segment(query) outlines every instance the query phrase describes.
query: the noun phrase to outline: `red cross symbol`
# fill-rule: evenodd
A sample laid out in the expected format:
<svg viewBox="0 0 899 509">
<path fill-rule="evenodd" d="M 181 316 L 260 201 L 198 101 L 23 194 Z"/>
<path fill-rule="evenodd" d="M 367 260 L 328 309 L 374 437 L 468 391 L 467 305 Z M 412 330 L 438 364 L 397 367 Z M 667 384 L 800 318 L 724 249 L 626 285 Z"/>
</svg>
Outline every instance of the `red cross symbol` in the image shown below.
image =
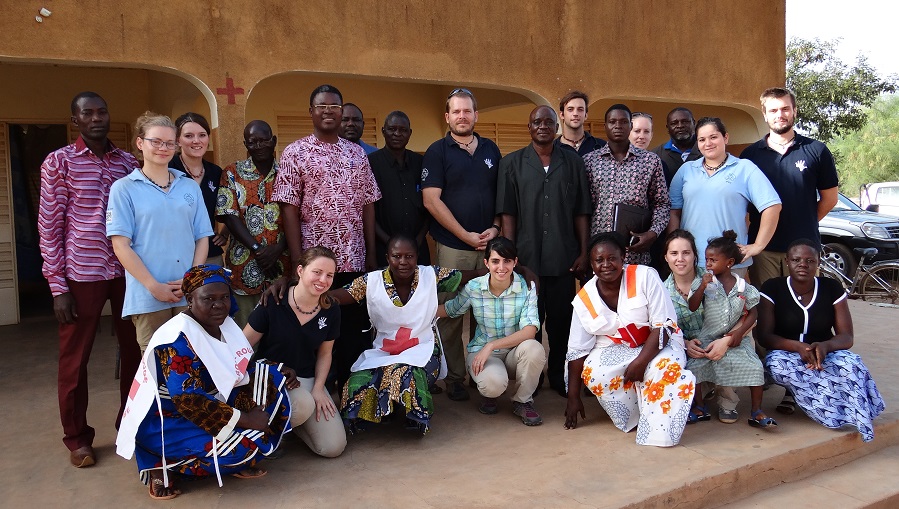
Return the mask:
<svg viewBox="0 0 899 509">
<path fill-rule="evenodd" d="M 386 352 L 392 355 L 397 355 L 403 351 L 419 344 L 418 338 L 411 338 L 412 329 L 403 327 L 401 327 L 397 332 L 395 339 L 384 339 L 381 349 Z"/>
<path fill-rule="evenodd" d="M 227 104 L 235 104 L 235 95 L 244 95 L 244 89 L 239 87 L 235 87 L 232 78 L 228 77 L 226 80 L 226 88 L 217 88 L 217 94 L 222 95 L 227 95 L 228 97 Z"/>
</svg>

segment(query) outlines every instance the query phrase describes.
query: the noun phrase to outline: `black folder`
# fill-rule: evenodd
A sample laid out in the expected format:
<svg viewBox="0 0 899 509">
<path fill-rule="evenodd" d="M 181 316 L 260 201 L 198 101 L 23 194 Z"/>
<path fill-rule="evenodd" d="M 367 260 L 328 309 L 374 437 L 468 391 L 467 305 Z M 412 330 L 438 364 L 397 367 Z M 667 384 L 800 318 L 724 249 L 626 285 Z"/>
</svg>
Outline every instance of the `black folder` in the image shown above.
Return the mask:
<svg viewBox="0 0 899 509">
<path fill-rule="evenodd" d="M 650 229 L 652 215 L 650 210 L 634 205 L 623 203 L 615 204 L 613 220 L 613 230 L 624 236 L 625 239 L 631 239 L 631 232 L 638 233 L 644 233 Z"/>
</svg>

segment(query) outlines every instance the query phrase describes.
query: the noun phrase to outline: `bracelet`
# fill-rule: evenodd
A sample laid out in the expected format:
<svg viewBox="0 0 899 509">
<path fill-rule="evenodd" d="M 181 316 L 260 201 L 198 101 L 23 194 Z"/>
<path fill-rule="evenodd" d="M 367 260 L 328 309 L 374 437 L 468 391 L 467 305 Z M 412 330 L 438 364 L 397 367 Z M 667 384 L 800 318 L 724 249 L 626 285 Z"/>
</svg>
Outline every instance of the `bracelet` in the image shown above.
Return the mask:
<svg viewBox="0 0 899 509">
<path fill-rule="evenodd" d="M 492 224 L 491 227 L 492 228 L 496 229 L 498 233 L 501 233 L 501 230 L 500 226 L 496 225 L 497 224 Z"/>
</svg>

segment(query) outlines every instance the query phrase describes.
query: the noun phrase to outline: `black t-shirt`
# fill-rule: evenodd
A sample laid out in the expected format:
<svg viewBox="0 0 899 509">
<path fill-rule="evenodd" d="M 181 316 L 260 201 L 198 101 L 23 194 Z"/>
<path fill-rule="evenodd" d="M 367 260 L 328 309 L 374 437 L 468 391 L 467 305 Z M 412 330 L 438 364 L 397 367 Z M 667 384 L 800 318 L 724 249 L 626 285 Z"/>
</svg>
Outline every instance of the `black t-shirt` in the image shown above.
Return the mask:
<svg viewBox="0 0 899 509">
<path fill-rule="evenodd" d="M 323 342 L 335 340 L 340 334 L 341 307 L 334 302 L 328 309 L 320 309 L 318 314 L 301 326 L 286 297 L 276 304 L 273 299 L 269 299 L 266 306 L 258 305 L 251 314 L 248 323 L 253 329 L 263 334 L 257 349 L 256 357 L 283 363 L 296 371 L 298 378 L 314 378 L 317 350 Z"/>
<path fill-rule="evenodd" d="M 222 168 L 208 161 L 203 160 L 204 172 L 203 177 L 199 183 L 205 206 L 207 210 L 211 225 L 215 228 L 215 212 L 218 190 L 222 173 Z M 213 235 L 208 238 L 209 244 L 208 257 L 218 256 L 223 254 L 223 248 L 213 243 Z M 175 157 L 169 164 L 170 167 L 190 176 L 179 157 Z"/>
<path fill-rule="evenodd" d="M 785 338 L 809 343 L 830 340 L 834 335 L 835 314 L 834 305 L 847 298 L 846 292 L 837 281 L 826 277 L 818 277 L 812 301 L 802 308 L 794 295 L 786 277 L 778 277 L 767 280 L 761 287 L 760 291 L 762 295 L 774 304 L 774 334 Z"/>
<path fill-rule="evenodd" d="M 554 141 L 556 146 L 576 153 L 582 157 L 582 158 L 595 150 L 598 150 L 607 145 L 606 141 L 593 136 L 589 133 L 585 133 L 584 139 L 576 150 L 573 146 L 562 142 L 561 136 Z"/>
</svg>

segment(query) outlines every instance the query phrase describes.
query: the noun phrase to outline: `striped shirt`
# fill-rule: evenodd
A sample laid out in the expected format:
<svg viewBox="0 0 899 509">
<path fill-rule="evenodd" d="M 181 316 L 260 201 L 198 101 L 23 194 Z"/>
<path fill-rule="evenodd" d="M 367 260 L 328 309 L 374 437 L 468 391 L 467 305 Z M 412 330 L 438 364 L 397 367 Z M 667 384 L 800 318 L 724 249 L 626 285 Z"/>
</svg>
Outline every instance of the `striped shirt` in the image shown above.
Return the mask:
<svg viewBox="0 0 899 509">
<path fill-rule="evenodd" d="M 114 254 L 110 240 L 106 236 L 105 217 L 110 188 L 113 182 L 125 176 L 140 165 L 131 154 L 116 147 L 108 140 L 108 150 L 102 159 L 96 156 L 79 136 L 76 142 L 53 152 L 47 156 L 41 168 L 40 203 L 38 225 L 40 251 L 44 260 L 43 274 L 48 280 L 53 297 L 69 291 L 66 279 L 82 282 L 102 281 L 124 276 L 124 270 Z"/>
<path fill-rule="evenodd" d="M 527 283 L 523 276 L 516 273 L 511 285 L 498 297 L 492 294 L 489 287 L 489 274 L 470 280 L 452 300 L 445 302 L 445 311 L 450 318 L 460 316 L 471 307 L 477 325 L 475 335 L 466 348 L 470 354 L 480 350 L 490 341 L 504 338 L 530 325 L 536 326 L 539 331 L 540 323 L 538 316 L 537 295 L 536 289 L 527 290 Z"/>
</svg>

